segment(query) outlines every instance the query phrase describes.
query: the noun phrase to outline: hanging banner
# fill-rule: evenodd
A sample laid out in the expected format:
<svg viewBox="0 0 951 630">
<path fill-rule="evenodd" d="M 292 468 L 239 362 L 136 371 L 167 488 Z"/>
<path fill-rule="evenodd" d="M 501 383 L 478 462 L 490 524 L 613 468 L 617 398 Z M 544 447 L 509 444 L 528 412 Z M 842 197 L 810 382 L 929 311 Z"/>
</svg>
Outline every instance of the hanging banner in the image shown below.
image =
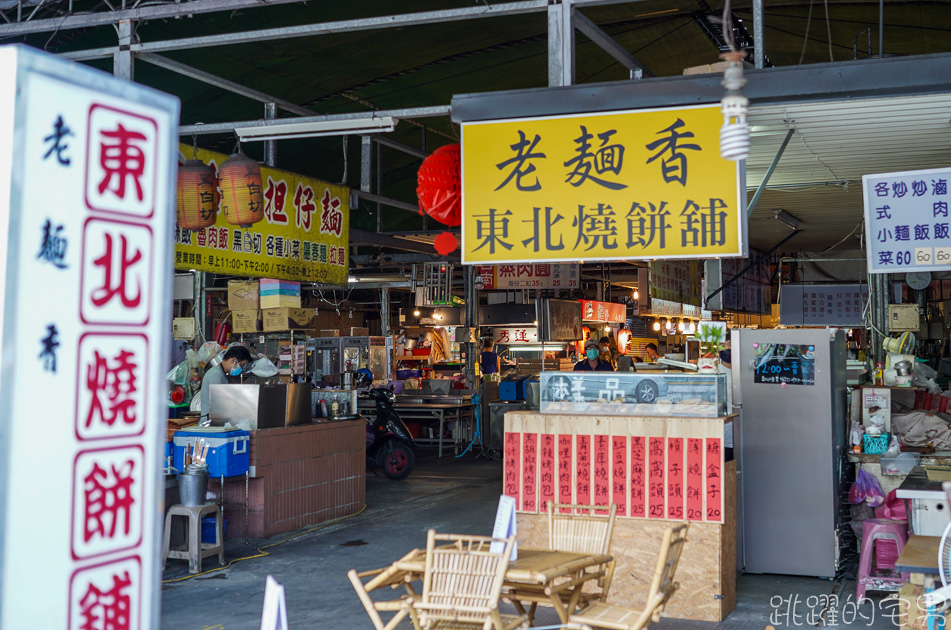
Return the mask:
<svg viewBox="0 0 951 630">
<path fill-rule="evenodd" d="M 868 273 L 884 273 L 918 271 L 951 271 L 951 238 L 949 234 L 949 207 L 948 182 L 951 177 L 951 168 L 936 169 L 868 175 L 863 176 Z"/>
<path fill-rule="evenodd" d="M 0 329 L 5 357 L 17 363 L 0 376 L 0 628 L 159 628 L 161 521 L 165 488 L 160 447 L 165 441 L 172 286 L 170 241 L 174 200 L 179 99 L 19 44 L 0 48 L 0 112 L 6 133 L 0 133 L 0 186 L 4 219 L 0 223 L 0 314 Z"/>
<path fill-rule="evenodd" d="M 576 264 L 535 264 L 501 265 L 496 266 L 486 265 L 480 265 L 477 270 L 483 281 L 482 290 L 511 290 L 531 288 L 545 289 L 554 288 L 578 288 L 580 284 L 580 265 Z"/>
<path fill-rule="evenodd" d="M 265 166 L 261 166 L 265 219 L 248 227 L 235 226 L 227 222 L 220 211 L 214 226 L 194 231 L 175 227 L 175 270 L 197 270 L 237 276 L 263 277 L 346 286 L 349 266 L 349 188 L 298 175 Z M 229 156 L 198 148 L 197 158 L 217 169 Z M 190 145 L 179 144 L 180 155 L 191 157 L 194 150 Z"/>
<path fill-rule="evenodd" d="M 569 262 L 624 259 L 672 259 L 746 256 L 747 249 L 744 164 L 719 157 L 720 106 L 716 105 L 677 109 L 643 110 L 598 114 L 462 123 L 463 174 L 463 263 Z"/>
<path fill-rule="evenodd" d="M 649 264 L 649 274 L 650 296 L 654 298 L 696 306 L 700 306 L 700 278 L 699 263 L 695 261 L 684 261 L 669 261 L 653 262 Z"/>
<path fill-rule="evenodd" d="M 579 300 L 582 305 L 582 320 L 594 322 L 623 323 L 626 321 L 626 305 L 622 304 L 588 300 Z"/>
</svg>

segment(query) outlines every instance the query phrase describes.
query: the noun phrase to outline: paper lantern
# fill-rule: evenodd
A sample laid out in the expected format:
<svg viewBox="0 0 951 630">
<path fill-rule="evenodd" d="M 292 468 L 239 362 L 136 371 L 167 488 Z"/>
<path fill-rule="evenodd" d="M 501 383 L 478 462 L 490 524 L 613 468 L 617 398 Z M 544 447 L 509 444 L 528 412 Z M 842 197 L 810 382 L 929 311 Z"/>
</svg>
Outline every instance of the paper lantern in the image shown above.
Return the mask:
<svg viewBox="0 0 951 630">
<path fill-rule="evenodd" d="M 211 226 L 216 222 L 218 197 L 217 190 L 217 179 L 214 168 L 196 159 L 192 159 L 179 167 L 177 189 L 177 198 L 176 209 L 177 221 L 180 227 L 192 230 L 197 230 Z"/>
<path fill-rule="evenodd" d="M 456 143 L 440 147 L 424 160 L 418 172 L 418 180 L 417 193 L 421 211 L 437 221 L 449 226 L 459 226 L 461 222 L 461 160 L 460 145 Z"/>
<path fill-rule="evenodd" d="M 230 156 L 219 168 L 219 176 L 221 191 L 221 209 L 230 224 L 246 227 L 262 220 L 264 216 L 264 207 L 262 193 L 262 179 L 260 167 L 256 162 L 241 152 Z"/>
<path fill-rule="evenodd" d="M 451 232 L 443 232 L 434 239 L 434 249 L 441 255 L 448 255 L 457 249 L 458 245 L 458 240 Z"/>
</svg>

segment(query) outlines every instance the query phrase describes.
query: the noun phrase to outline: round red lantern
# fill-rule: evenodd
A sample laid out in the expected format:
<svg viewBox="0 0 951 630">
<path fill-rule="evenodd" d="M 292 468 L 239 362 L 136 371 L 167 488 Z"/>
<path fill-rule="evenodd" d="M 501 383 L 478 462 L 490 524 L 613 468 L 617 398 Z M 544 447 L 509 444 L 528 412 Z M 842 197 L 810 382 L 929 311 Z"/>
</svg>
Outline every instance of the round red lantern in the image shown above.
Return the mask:
<svg viewBox="0 0 951 630">
<path fill-rule="evenodd" d="M 214 168 L 196 159 L 191 159 L 179 167 L 177 189 L 177 198 L 176 209 L 177 221 L 180 227 L 192 230 L 199 230 L 213 225 L 216 221 L 218 204 L 217 181 Z"/>
<path fill-rule="evenodd" d="M 246 227 L 264 219 L 264 207 L 262 193 L 262 179 L 260 165 L 242 152 L 231 155 L 219 168 L 219 178 L 221 190 L 221 209 L 230 224 Z"/>
<path fill-rule="evenodd" d="M 461 222 L 461 145 L 456 143 L 440 147 L 424 160 L 418 172 L 418 182 L 417 193 L 421 210 L 437 221 L 449 226 L 459 226 Z"/>
</svg>

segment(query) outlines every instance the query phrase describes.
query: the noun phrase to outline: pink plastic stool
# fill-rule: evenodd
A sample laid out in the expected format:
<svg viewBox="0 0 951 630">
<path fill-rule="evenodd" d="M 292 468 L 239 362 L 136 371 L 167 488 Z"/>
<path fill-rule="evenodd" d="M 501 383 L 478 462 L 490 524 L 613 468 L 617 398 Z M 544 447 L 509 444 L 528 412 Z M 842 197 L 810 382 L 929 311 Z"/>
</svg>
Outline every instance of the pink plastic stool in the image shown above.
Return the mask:
<svg viewBox="0 0 951 630">
<path fill-rule="evenodd" d="M 864 598 L 867 589 L 878 590 L 885 584 L 894 584 L 896 592 L 904 581 L 900 575 L 872 575 L 872 562 L 873 550 L 876 545 L 876 541 L 893 541 L 897 549 L 897 555 L 901 554 L 907 541 L 907 522 L 893 519 L 877 519 L 868 519 L 863 522 L 863 533 L 857 583 L 857 596 L 860 601 Z"/>
</svg>

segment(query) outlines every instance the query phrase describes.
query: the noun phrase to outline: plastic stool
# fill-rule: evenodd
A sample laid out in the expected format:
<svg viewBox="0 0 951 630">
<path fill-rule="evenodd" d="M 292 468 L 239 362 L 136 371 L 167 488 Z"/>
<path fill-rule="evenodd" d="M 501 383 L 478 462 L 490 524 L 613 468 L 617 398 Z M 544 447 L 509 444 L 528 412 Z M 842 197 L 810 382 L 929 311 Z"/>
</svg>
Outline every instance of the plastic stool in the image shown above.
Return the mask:
<svg viewBox="0 0 951 630">
<path fill-rule="evenodd" d="M 224 565 L 223 529 L 221 512 L 219 506 L 214 503 L 207 503 L 203 505 L 191 507 L 180 504 L 171 505 L 166 515 L 163 548 L 163 572 L 166 559 L 184 559 L 189 561 L 189 573 L 195 574 L 200 572 L 203 558 L 218 554 L 219 565 Z M 176 516 L 187 518 L 186 527 L 186 546 L 183 550 L 170 549 L 170 540 L 172 519 Z M 216 519 L 216 543 L 201 543 L 201 519 L 207 514 L 213 514 Z"/>
<path fill-rule="evenodd" d="M 863 522 L 863 530 L 861 552 L 858 571 L 857 588 L 857 596 L 860 601 L 864 598 L 867 588 L 875 590 L 884 583 L 892 583 L 900 587 L 904 581 L 901 576 L 872 576 L 872 558 L 875 541 L 893 541 L 897 548 L 898 556 L 902 552 L 907 540 L 907 525 L 906 521 L 890 519 L 868 519 Z"/>
</svg>

